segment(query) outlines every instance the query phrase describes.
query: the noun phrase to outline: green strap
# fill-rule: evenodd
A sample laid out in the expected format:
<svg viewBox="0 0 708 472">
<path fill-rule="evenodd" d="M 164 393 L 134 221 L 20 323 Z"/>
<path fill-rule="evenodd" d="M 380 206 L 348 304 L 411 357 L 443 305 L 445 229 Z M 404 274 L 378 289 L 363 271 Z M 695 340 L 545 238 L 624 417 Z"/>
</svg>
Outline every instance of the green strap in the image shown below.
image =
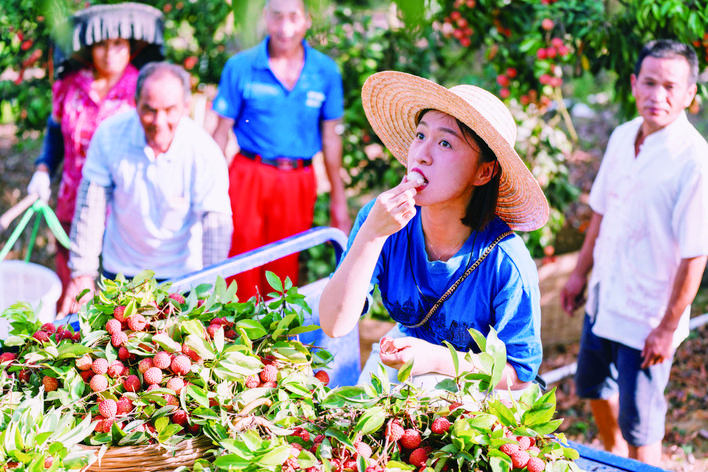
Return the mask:
<svg viewBox="0 0 708 472">
<path fill-rule="evenodd" d="M 45 202 L 38 200 L 32 206 L 36 205 L 40 209 L 45 220 L 49 228 L 52 232 L 59 243 L 68 249 L 70 246 L 70 240 L 52 209 Z"/>
<path fill-rule="evenodd" d="M 0 261 L 4 260 L 7 255 L 29 222 L 32 216 L 36 213 L 44 217 L 45 221 L 59 243 L 68 249 L 70 245 L 70 241 L 53 211 L 45 202 L 37 199 L 32 205 L 23 215 L 19 223 L 5 244 L 0 252 Z M 25 261 L 29 261 L 39 228 L 40 220 L 39 215 L 35 222 L 30 238 L 29 245 Z"/>
</svg>

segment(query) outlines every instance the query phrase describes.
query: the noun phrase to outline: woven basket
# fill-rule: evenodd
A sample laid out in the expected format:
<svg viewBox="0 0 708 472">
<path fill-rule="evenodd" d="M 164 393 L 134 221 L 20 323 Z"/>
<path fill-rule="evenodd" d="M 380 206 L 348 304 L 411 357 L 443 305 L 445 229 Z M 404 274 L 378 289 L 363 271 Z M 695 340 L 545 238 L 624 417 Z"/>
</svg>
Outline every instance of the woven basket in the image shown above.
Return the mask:
<svg viewBox="0 0 708 472">
<path fill-rule="evenodd" d="M 580 307 L 573 318 L 564 312 L 561 306 L 560 293 L 574 268 L 578 257 L 578 252 L 571 253 L 557 256 L 553 262 L 543 264 L 541 260 L 537 261 L 541 296 L 541 339 L 544 347 L 551 347 L 557 345 L 563 345 L 578 342 L 581 334 L 583 322 L 583 311 Z"/>
<path fill-rule="evenodd" d="M 174 453 L 167 450 L 160 444 L 140 446 L 110 447 L 100 460 L 85 468 L 82 472 L 125 472 L 138 470 L 142 472 L 164 472 L 173 471 L 181 466 L 191 468 L 197 459 L 201 458 L 210 449 L 214 447 L 213 441 L 204 436 L 186 440 L 178 444 Z M 90 450 L 99 451 L 100 446 L 84 446 Z"/>
</svg>

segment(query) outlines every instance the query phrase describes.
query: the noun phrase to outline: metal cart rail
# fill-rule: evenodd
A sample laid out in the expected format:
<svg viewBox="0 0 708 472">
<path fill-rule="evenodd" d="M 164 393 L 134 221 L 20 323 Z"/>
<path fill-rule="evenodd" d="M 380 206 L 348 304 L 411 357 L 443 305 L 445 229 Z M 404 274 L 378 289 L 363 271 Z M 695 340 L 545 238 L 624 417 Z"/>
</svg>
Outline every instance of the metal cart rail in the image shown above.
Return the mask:
<svg viewBox="0 0 708 472">
<path fill-rule="evenodd" d="M 336 259 L 339 261 L 347 243 L 347 235 L 339 229 L 328 227 L 317 227 L 236 256 L 198 271 L 170 280 L 173 290 L 186 291 L 202 283 L 213 283 L 218 276 L 228 277 L 261 266 L 267 263 L 321 244 L 330 243 L 334 246 Z M 339 338 L 331 338 L 320 329 L 300 335 L 301 341 L 328 350 L 335 358 L 327 369 L 332 387 L 356 384 L 361 371 L 359 333 L 358 327 L 346 336 Z M 327 281 L 326 277 L 298 288 L 299 293 L 304 294 L 313 314 L 305 313 L 305 325 L 319 325 L 319 317 L 318 308 L 320 295 Z"/>
</svg>

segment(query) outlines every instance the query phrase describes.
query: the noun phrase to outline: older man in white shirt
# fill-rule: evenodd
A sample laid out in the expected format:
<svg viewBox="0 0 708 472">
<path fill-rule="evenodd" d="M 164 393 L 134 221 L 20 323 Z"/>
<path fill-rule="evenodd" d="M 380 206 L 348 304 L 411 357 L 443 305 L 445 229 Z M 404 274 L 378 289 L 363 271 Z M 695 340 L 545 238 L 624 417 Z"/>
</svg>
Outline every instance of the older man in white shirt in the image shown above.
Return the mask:
<svg viewBox="0 0 708 472">
<path fill-rule="evenodd" d="M 210 136 L 187 116 L 189 96 L 189 76 L 181 67 L 167 63 L 150 63 L 141 70 L 137 83 L 136 98 L 137 108 L 107 119 L 98 127 L 91 141 L 83 171 L 83 179 L 78 193 L 76 210 L 72 224 L 70 262 L 72 277 L 63 306 L 58 314 L 59 319 L 77 308 L 75 297 L 86 289 L 93 291 L 101 254 L 103 275 L 112 278 L 121 273 L 129 278 L 146 269 L 154 271 L 157 279 L 170 278 L 197 270 L 225 259 L 230 245 L 232 228 L 231 212 L 228 194 L 228 172 L 222 152 Z"/>
<path fill-rule="evenodd" d="M 589 398 L 601 438 L 607 450 L 655 465 L 660 464 L 667 406 L 664 395 L 675 349 L 688 333 L 690 305 L 699 287 L 708 253 L 708 144 L 687 119 L 685 111 L 696 95 L 698 67 L 696 54 L 690 46 L 672 41 L 651 41 L 642 50 L 630 82 L 640 117 L 618 127 L 612 135 L 589 198 L 593 214 L 576 266 L 561 294 L 564 309 L 570 314 L 581 305 L 588 275 L 592 268 L 576 378 L 578 396 Z"/>
</svg>

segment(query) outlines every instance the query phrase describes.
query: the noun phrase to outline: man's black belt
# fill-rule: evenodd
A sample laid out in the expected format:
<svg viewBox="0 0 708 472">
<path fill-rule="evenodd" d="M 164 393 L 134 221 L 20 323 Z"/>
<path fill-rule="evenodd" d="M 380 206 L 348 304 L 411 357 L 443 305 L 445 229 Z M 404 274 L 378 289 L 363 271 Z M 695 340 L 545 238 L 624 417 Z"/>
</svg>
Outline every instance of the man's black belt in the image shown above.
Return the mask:
<svg viewBox="0 0 708 472">
<path fill-rule="evenodd" d="M 269 158 L 265 158 L 258 154 L 242 149 L 238 152 L 247 158 L 265 165 L 272 166 L 282 170 L 292 170 L 305 168 L 312 165 L 312 158 L 305 159 L 284 157 Z"/>
</svg>

